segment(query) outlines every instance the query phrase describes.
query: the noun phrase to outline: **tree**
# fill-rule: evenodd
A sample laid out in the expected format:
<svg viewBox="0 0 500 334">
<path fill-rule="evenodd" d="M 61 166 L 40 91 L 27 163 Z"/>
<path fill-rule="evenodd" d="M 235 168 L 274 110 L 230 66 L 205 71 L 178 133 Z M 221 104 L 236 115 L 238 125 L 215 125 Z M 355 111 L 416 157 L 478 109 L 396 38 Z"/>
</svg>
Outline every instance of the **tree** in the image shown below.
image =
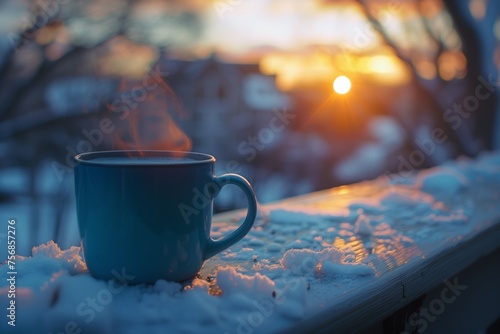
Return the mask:
<svg viewBox="0 0 500 334">
<path fill-rule="evenodd" d="M 500 128 L 500 107 L 497 95 L 499 87 L 493 88 L 498 81 L 498 70 L 493 62 L 496 45 L 494 34 L 494 25 L 498 23 L 498 16 L 500 12 L 500 3 L 491 1 L 455 1 L 451 0 L 439 1 L 415 0 L 406 2 L 357 0 L 367 18 L 386 43 L 394 49 L 399 58 L 405 62 L 413 72 L 414 84 L 417 89 L 442 112 L 443 118 L 455 111 L 455 106 L 463 106 L 469 96 L 473 95 L 478 84 L 485 84 L 492 92 L 479 106 L 470 106 L 473 112 L 464 112 L 464 121 L 448 127 L 448 132 L 453 134 L 460 146 L 460 153 L 473 156 L 483 149 L 498 148 L 500 143 L 498 137 L 494 137 L 495 130 Z M 402 5 L 406 11 L 412 11 L 416 14 L 406 18 L 402 17 L 402 28 L 409 35 L 414 34 L 418 35 L 422 44 L 428 41 L 428 46 L 423 49 L 418 44 L 406 45 L 403 41 L 393 38 L 394 32 L 387 24 L 387 19 L 396 8 L 396 15 L 401 16 Z M 466 61 L 459 61 L 467 64 L 465 76 L 461 75 L 459 69 L 452 69 L 449 62 L 457 62 L 461 57 Z M 474 10 L 473 5 L 485 7 Z M 474 17 L 474 11 L 480 12 Z"/>
<path fill-rule="evenodd" d="M 42 0 L 38 1 L 7 1 L 0 4 L 1 11 L 14 19 L 6 20 L 0 44 L 0 145 L 6 149 L 0 151 L 0 173 L 8 168 L 16 168 L 26 173 L 29 185 L 24 193 L 0 192 L 0 204 L 22 198 L 28 198 L 32 201 L 31 212 L 32 239 L 28 244 L 36 244 L 40 226 L 40 209 L 38 203 L 41 198 L 37 189 L 39 168 L 46 161 L 54 163 L 56 174 L 61 182 L 53 194 L 43 194 L 43 199 L 51 202 L 56 209 L 53 239 L 57 240 L 63 225 L 63 214 L 68 205 L 68 193 L 71 189 L 71 178 L 59 178 L 71 169 L 67 164 L 68 147 L 74 147 L 85 138 L 84 131 L 99 128 L 103 115 L 109 114 L 109 103 L 124 94 L 119 84 L 145 75 L 158 57 L 160 48 L 198 39 L 200 35 L 201 23 L 196 13 L 186 9 L 169 10 L 176 6 L 175 2 L 168 2 L 145 19 L 136 13 L 149 7 L 148 0 L 121 0 L 90 1 Z M 164 38 L 158 38 L 150 31 L 167 27 L 178 34 L 166 34 Z M 115 66 L 123 58 L 128 60 L 125 66 Z M 106 149 L 106 140 L 102 144 L 98 149 Z"/>
</svg>

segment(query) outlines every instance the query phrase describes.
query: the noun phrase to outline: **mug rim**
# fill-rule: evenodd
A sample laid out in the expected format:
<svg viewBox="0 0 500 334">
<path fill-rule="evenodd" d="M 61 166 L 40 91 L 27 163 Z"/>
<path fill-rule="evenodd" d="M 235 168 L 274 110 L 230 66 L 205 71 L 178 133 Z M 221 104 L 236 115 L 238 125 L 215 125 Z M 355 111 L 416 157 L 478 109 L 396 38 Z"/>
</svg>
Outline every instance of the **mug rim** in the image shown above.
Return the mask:
<svg viewBox="0 0 500 334">
<path fill-rule="evenodd" d="M 109 150 L 105 151 L 98 151 L 82 153 L 75 155 L 73 158 L 78 164 L 104 166 L 175 166 L 190 165 L 210 163 L 215 163 L 216 159 L 211 155 L 203 153 L 188 151 L 153 150 Z M 96 161 L 95 158 L 112 158 L 114 157 L 167 157 L 174 158 L 185 157 L 193 159 L 189 161 L 183 160 L 175 161 L 169 160 L 163 163 L 163 162 L 148 163 L 148 161 L 131 163 L 126 161 L 109 163 L 105 161 Z"/>
</svg>

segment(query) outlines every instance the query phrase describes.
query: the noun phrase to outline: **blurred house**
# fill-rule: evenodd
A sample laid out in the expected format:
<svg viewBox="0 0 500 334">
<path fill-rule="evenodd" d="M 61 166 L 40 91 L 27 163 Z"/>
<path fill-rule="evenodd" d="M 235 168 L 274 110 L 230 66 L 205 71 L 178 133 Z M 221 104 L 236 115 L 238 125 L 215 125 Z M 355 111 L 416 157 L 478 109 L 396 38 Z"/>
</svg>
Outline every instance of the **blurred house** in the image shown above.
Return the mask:
<svg viewBox="0 0 500 334">
<path fill-rule="evenodd" d="M 181 103 L 186 115 L 181 121 L 181 126 L 192 140 L 193 144 L 193 150 L 214 154 L 220 160 L 238 159 L 238 145 L 249 137 L 257 135 L 260 130 L 269 125 L 273 110 L 291 108 L 293 104 L 292 98 L 277 89 L 274 76 L 265 75 L 260 72 L 258 64 L 233 64 L 220 61 L 214 56 L 192 61 L 164 59 L 159 66 L 168 70 L 169 74 L 165 79 L 174 91 Z"/>
</svg>

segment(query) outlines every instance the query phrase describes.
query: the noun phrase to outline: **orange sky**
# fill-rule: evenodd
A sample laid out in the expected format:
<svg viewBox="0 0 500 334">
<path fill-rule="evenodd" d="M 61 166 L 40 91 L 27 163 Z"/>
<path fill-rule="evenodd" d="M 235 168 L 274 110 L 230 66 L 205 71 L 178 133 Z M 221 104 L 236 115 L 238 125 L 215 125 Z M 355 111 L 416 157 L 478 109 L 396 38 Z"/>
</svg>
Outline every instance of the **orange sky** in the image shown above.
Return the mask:
<svg viewBox="0 0 500 334">
<path fill-rule="evenodd" d="M 408 69 L 386 45 L 378 33 L 369 22 L 355 1 L 303 0 L 201 0 L 177 1 L 145 0 L 137 3 L 133 8 L 131 38 L 136 42 L 167 46 L 172 55 L 187 58 L 205 57 L 214 51 L 224 60 L 238 62 L 260 62 L 262 72 L 269 74 L 276 74 L 278 83 L 284 88 L 306 82 L 309 78 L 315 81 L 331 81 L 335 76 L 353 74 L 370 75 L 380 82 L 402 84 L 408 77 Z M 445 48 L 444 52 L 439 51 L 434 40 L 423 25 L 421 17 L 413 2 L 382 0 L 376 2 L 374 14 L 403 52 L 410 56 L 414 66 L 423 78 L 431 79 L 439 75 L 446 80 L 464 77 L 466 61 L 461 51 L 461 42 L 454 30 L 450 30 L 450 18 L 443 11 L 439 0 L 421 0 L 422 8 L 432 18 L 432 23 L 437 29 Z M 75 24 L 67 26 L 69 33 L 89 35 L 92 27 L 103 28 L 90 21 L 88 29 L 73 29 Z M 182 13 L 193 12 L 197 18 L 193 21 L 183 19 Z M 88 6 L 90 11 L 100 13 L 103 7 Z M 138 73 L 145 64 L 137 63 Z M 150 60 L 155 55 L 150 52 L 146 58 Z"/>
</svg>

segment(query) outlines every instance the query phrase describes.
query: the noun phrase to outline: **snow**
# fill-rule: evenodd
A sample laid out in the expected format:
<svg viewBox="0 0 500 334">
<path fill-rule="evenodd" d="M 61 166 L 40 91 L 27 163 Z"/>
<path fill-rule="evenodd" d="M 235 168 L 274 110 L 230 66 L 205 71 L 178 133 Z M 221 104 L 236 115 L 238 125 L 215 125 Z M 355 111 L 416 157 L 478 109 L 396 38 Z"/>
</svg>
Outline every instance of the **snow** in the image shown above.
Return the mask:
<svg viewBox="0 0 500 334">
<path fill-rule="evenodd" d="M 369 276 L 374 274 L 374 270 L 365 264 L 355 263 L 355 254 L 343 251 L 334 247 L 329 247 L 317 252 L 307 249 L 291 249 L 285 252 L 281 261 L 282 266 L 285 270 L 289 270 L 293 274 L 306 276 L 312 274 L 316 274 L 322 276 L 339 276 L 339 275 L 352 277 L 355 276 Z"/>
<path fill-rule="evenodd" d="M 198 277 L 188 282 L 178 283 L 159 280 L 153 285 L 127 285 L 127 273 L 118 273 L 117 279 L 107 282 L 94 279 L 88 274 L 79 246 L 62 251 L 54 241 L 33 248 L 31 257 L 17 257 L 16 297 L 17 317 L 16 328 L 8 326 L 5 320 L 0 322 L 0 333 L 77 333 L 79 329 L 84 333 L 263 333 L 283 331 L 334 304 L 339 297 L 346 296 L 397 266 L 402 266 L 442 250 L 443 245 L 451 246 L 500 221 L 500 207 L 496 204 L 500 198 L 500 153 L 488 153 L 475 160 L 462 159 L 420 172 L 403 182 L 391 183 L 385 178 L 354 186 L 344 187 L 323 195 L 316 201 L 290 201 L 259 208 L 259 220 L 243 240 L 206 262 Z M 237 227 L 236 222 L 214 222 L 211 233 L 214 238 L 222 237 Z M 0 284 L 0 306 L 8 305 L 7 284 L 4 279 Z M 6 277 L 9 270 L 5 264 L 0 269 L 0 277 Z"/>
<path fill-rule="evenodd" d="M 363 179 L 375 177 L 380 174 L 387 165 L 387 159 L 392 153 L 396 151 L 403 145 L 405 138 L 405 132 L 392 117 L 380 116 L 372 119 L 368 125 L 368 132 L 374 139 L 374 141 L 368 142 L 361 146 L 349 156 L 337 165 L 332 172 L 338 179 L 348 183 Z M 371 166 L 368 172 L 366 166 Z"/>
<path fill-rule="evenodd" d="M 461 172 L 454 169 L 445 167 L 438 168 L 434 167 L 426 171 L 421 172 L 417 179 L 417 186 L 423 191 L 438 197 L 444 196 L 445 198 L 451 196 L 458 194 L 466 189 L 469 182 L 467 178 L 459 173 Z"/>
</svg>

